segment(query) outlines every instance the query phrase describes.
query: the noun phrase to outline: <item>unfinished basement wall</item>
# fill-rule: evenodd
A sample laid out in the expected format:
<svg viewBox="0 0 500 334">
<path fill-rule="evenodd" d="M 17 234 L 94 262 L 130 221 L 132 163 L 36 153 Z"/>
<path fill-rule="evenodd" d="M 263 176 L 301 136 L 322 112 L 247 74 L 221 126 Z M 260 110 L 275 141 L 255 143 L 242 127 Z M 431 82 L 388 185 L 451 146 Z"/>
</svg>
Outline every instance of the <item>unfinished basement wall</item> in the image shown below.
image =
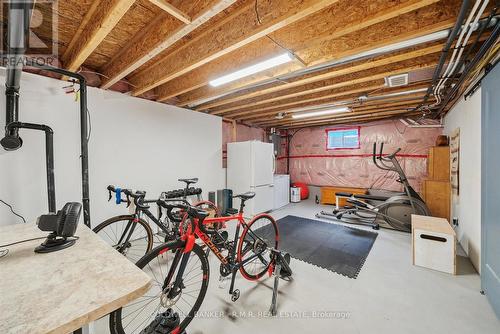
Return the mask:
<svg viewBox="0 0 500 334">
<path fill-rule="evenodd" d="M 222 124 L 222 139 L 223 161 L 223 167 L 226 168 L 227 158 L 226 154 L 227 152 L 227 143 L 234 142 L 247 141 L 252 140 L 265 141 L 265 133 L 264 129 L 260 128 L 247 126 L 242 124 L 236 124 L 236 141 L 233 137 L 234 135 L 233 122 L 223 121 Z"/>
<path fill-rule="evenodd" d="M 472 96 L 466 100 L 462 98 L 448 113 L 444 119 L 444 130 L 445 134 L 449 135 L 458 128 L 460 132 L 459 167 L 459 193 L 452 196 L 451 217 L 458 218 L 458 225 L 456 229 L 458 239 L 476 269 L 480 272 L 481 230 L 481 88 Z"/>
<path fill-rule="evenodd" d="M 410 182 L 416 190 L 420 191 L 422 179 L 426 176 L 426 168 L 428 149 L 433 146 L 438 135 L 442 134 L 442 128 L 409 128 L 396 120 L 389 120 L 362 124 L 360 130 L 360 149 L 330 151 L 326 149 L 326 129 L 337 128 L 332 126 L 326 127 L 305 128 L 298 131 L 291 140 L 290 157 L 290 173 L 292 182 L 304 182 L 310 185 L 321 186 L 339 186 L 384 189 L 401 191 L 402 187 L 396 180 L 398 175 L 378 169 L 372 162 L 373 142 L 379 143 L 384 142 L 384 152 L 390 153 L 400 147 L 401 151 L 397 156 Z M 278 159 L 278 173 L 286 173 L 286 150 L 282 150 L 283 154 Z"/>
<path fill-rule="evenodd" d="M 95 88 L 89 88 L 88 98 L 91 122 L 91 130 L 89 146 L 91 218 L 94 226 L 109 216 L 128 212 L 126 208 L 107 201 L 106 185 L 112 184 L 147 191 L 148 197 L 157 198 L 161 191 L 183 187 L 176 179 L 184 177 L 199 177 L 198 187 L 203 188 L 205 199 L 208 191 L 223 188 L 224 176 L 221 166 L 222 154 L 222 118 Z M 63 88 L 69 83 L 23 72 L 21 81 L 20 104 L 20 120 L 26 122 L 45 123 L 54 129 L 55 175 L 57 207 L 61 208 L 66 201 L 81 201 L 80 136 L 79 105 L 73 94 L 65 94 Z M 13 205 L 14 209 L 30 222 L 34 222 L 37 216 L 47 211 L 45 164 L 45 146 L 43 133 L 27 130 L 20 130 L 24 143 L 22 148 L 13 152 L 6 152 L 0 147 L 0 198 Z M 16 223 L 20 221 L 7 207 L 0 203 L 0 225 Z M 4 86 L 5 70 L 0 73 L 0 105 L 5 106 Z M 5 107 L 1 107 L 0 126 L 3 130 L 5 122 Z"/>
</svg>

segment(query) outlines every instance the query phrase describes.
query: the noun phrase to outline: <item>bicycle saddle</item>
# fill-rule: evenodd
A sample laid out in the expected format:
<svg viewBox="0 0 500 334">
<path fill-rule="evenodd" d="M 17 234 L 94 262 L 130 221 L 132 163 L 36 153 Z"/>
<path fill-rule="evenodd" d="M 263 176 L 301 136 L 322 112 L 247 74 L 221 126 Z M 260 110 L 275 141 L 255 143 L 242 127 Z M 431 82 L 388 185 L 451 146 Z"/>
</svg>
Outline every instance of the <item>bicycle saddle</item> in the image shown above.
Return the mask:
<svg viewBox="0 0 500 334">
<path fill-rule="evenodd" d="M 247 200 L 252 198 L 256 195 L 255 194 L 254 192 L 247 192 L 245 193 L 231 196 L 234 198 L 241 198 L 243 200 Z"/>
<path fill-rule="evenodd" d="M 179 182 L 185 182 L 187 185 L 196 183 L 198 182 L 198 178 L 191 178 L 187 179 L 178 179 Z"/>
</svg>

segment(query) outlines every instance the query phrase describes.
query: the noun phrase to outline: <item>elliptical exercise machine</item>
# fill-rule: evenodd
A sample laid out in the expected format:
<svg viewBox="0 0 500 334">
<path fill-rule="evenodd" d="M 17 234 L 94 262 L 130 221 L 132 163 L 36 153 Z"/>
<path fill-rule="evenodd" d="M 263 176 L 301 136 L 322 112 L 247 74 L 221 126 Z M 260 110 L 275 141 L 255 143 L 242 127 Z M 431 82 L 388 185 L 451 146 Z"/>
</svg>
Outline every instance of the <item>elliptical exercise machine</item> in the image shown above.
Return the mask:
<svg viewBox="0 0 500 334">
<path fill-rule="evenodd" d="M 383 156 L 383 143 L 381 143 L 379 152 L 377 155 L 377 143 L 373 144 L 373 163 L 380 169 L 397 173 L 399 177 L 397 181 L 403 185 L 404 192 L 389 196 L 360 195 L 348 193 L 336 193 L 336 196 L 347 197 L 347 202 L 353 206 L 342 208 L 337 208 L 331 212 L 322 211 L 316 215 L 316 217 L 336 220 L 344 223 L 369 226 L 376 230 L 380 227 L 386 227 L 405 232 L 411 232 L 411 214 L 430 216 L 430 211 L 424 201 L 409 183 L 407 178 L 396 157 L 401 149 L 399 148 L 391 154 Z"/>
</svg>

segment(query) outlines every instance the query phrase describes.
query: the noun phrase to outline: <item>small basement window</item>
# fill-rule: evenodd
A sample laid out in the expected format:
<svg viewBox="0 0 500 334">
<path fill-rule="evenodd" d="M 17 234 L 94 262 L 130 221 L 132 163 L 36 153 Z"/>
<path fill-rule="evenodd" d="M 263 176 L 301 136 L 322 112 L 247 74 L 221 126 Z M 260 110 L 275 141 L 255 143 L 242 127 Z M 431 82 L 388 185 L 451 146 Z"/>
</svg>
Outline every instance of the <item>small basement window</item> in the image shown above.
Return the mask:
<svg viewBox="0 0 500 334">
<path fill-rule="evenodd" d="M 346 128 L 326 129 L 326 135 L 327 139 L 326 148 L 328 150 L 351 149 L 360 149 L 360 127 L 356 127 L 354 128 Z"/>
</svg>

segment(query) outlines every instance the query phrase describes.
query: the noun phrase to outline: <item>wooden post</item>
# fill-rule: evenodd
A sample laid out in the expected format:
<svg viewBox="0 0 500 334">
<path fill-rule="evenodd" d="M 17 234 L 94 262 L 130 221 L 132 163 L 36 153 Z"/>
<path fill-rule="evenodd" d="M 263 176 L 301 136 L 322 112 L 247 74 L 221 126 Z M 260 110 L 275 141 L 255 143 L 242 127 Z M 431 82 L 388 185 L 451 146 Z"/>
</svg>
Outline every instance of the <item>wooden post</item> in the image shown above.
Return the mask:
<svg viewBox="0 0 500 334">
<path fill-rule="evenodd" d="M 232 138 L 233 142 L 236 142 L 237 138 L 237 130 L 236 126 L 237 128 L 236 120 L 232 120 L 232 127 L 233 125 L 232 134 Z"/>
</svg>

